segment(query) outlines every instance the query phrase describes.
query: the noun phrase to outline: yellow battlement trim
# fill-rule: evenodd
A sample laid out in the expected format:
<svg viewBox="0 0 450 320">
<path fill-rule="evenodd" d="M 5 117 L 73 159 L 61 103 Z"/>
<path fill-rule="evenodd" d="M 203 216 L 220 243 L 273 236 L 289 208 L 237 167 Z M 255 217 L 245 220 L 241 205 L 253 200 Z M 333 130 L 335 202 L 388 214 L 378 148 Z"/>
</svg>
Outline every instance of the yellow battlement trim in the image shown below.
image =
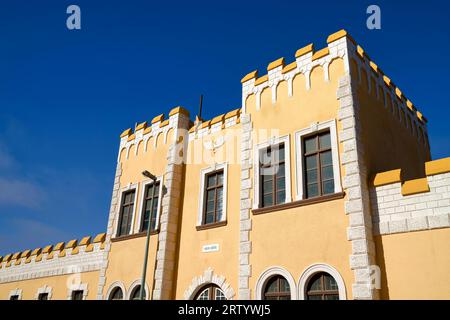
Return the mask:
<svg viewBox="0 0 450 320">
<path fill-rule="evenodd" d="M 135 134 L 132 134 L 128 136 L 128 140 L 126 141 L 131 141 L 135 139 Z"/>
<path fill-rule="evenodd" d="M 63 249 L 65 244 L 65 242 L 60 242 L 58 243 L 54 246 L 53 251 L 59 251 Z"/>
<path fill-rule="evenodd" d="M 3 260 L 3 258 L 4 257 L 0 256 L 0 264 Z"/>
<path fill-rule="evenodd" d="M 43 255 L 41 254 L 40 254 L 36 257 L 35 262 L 40 262 L 42 259 Z"/>
<path fill-rule="evenodd" d="M 92 252 L 94 248 L 94 246 L 91 242 L 91 244 L 87 245 L 85 249 L 85 252 Z"/>
<path fill-rule="evenodd" d="M 369 64 L 371 68 L 375 73 L 378 77 L 378 74 L 382 73 L 381 71 L 376 64 L 372 61 L 370 61 Z"/>
<path fill-rule="evenodd" d="M 164 114 L 161 114 L 157 116 L 152 119 L 151 123 L 154 124 L 158 122 L 159 122 L 163 121 L 164 117 Z"/>
<path fill-rule="evenodd" d="M 327 47 L 325 48 L 324 48 L 314 53 L 312 57 L 312 61 L 316 60 L 328 55 L 329 53 L 329 48 Z"/>
<path fill-rule="evenodd" d="M 350 36 L 346 30 L 342 29 L 328 36 L 327 41 L 328 44 L 335 41 L 340 39 L 344 37 L 346 37 L 351 41 L 354 43 L 355 43 L 355 40 Z"/>
<path fill-rule="evenodd" d="M 7 254 L 4 258 L 4 262 L 7 262 L 11 260 L 12 256 L 12 254 Z"/>
<path fill-rule="evenodd" d="M 87 236 L 83 238 L 82 239 L 79 243 L 78 246 L 82 246 L 87 245 L 91 242 L 91 236 Z"/>
<path fill-rule="evenodd" d="M 53 251 L 51 252 L 47 255 L 47 260 L 53 259 L 54 253 Z"/>
<path fill-rule="evenodd" d="M 244 83 L 250 80 L 258 77 L 258 71 L 256 70 L 254 71 L 253 71 L 244 76 L 241 80 L 241 83 Z"/>
<path fill-rule="evenodd" d="M 74 240 L 70 240 L 66 245 L 65 247 L 66 249 L 73 248 L 77 246 L 77 241 L 75 238 Z"/>
<path fill-rule="evenodd" d="M 51 251 L 53 247 L 52 245 L 47 245 L 42 251 L 42 253 L 46 254 L 47 253 L 51 252 Z"/>
<path fill-rule="evenodd" d="M 386 85 L 389 87 L 391 86 L 392 82 L 390 78 L 386 76 L 383 76 L 383 79 Z"/>
<path fill-rule="evenodd" d="M 66 256 L 66 252 L 64 248 L 63 250 L 61 250 L 58 256 L 61 257 L 65 257 Z"/>
<path fill-rule="evenodd" d="M 425 171 L 427 176 L 429 175 L 433 175 L 446 173 L 450 172 L 450 157 L 446 157 L 448 158 L 444 158 L 432 161 L 429 161 L 425 163 Z"/>
<path fill-rule="evenodd" d="M 287 65 L 282 69 L 282 73 L 286 73 L 290 71 L 295 69 L 297 67 L 297 63 L 295 61 Z"/>
<path fill-rule="evenodd" d="M 420 179 L 409 180 L 404 182 L 401 189 L 401 192 L 403 196 L 411 195 L 419 193 L 429 192 L 430 191 L 428 183 L 427 178 L 418 178 Z"/>
<path fill-rule="evenodd" d="M 160 127 L 163 127 L 168 125 L 169 124 L 169 120 L 167 120 L 169 119 L 165 120 L 160 123 Z"/>
<path fill-rule="evenodd" d="M 297 58 L 306 54 L 314 51 L 314 46 L 312 43 L 304 47 L 297 50 L 295 54 L 296 59 Z"/>
<path fill-rule="evenodd" d="M 129 136 L 132 132 L 132 129 L 130 128 L 125 130 L 121 133 L 120 138 L 121 138 Z"/>
<path fill-rule="evenodd" d="M 147 121 L 145 121 L 141 123 L 136 126 L 135 131 L 142 130 L 140 129 L 145 129 L 147 126 Z"/>
<path fill-rule="evenodd" d="M 406 101 L 407 106 L 411 111 L 415 111 L 417 110 L 413 104 L 408 98 Z"/>
<path fill-rule="evenodd" d="M 268 81 L 268 75 L 265 75 L 261 77 L 256 80 L 254 85 L 256 86 L 265 82 Z"/>
<path fill-rule="evenodd" d="M 280 58 L 270 63 L 267 68 L 267 71 L 269 71 L 278 67 L 282 66 L 284 67 L 285 60 L 283 56 L 282 58 Z"/>
<path fill-rule="evenodd" d="M 201 122 L 200 129 L 207 128 L 209 127 L 211 120 L 207 120 L 209 121 L 206 121 L 202 123 Z"/>
<path fill-rule="evenodd" d="M 239 117 L 241 110 L 242 109 L 236 109 L 234 110 L 233 110 L 225 114 L 225 119 L 227 119 L 231 118 L 235 116 L 238 116 Z"/>
<path fill-rule="evenodd" d="M 31 254 L 31 256 L 35 256 L 41 253 L 42 249 L 41 248 L 37 248 L 33 250 Z"/>
<path fill-rule="evenodd" d="M 79 253 L 79 247 L 75 247 L 71 252 L 71 255 L 74 255 Z"/>
<path fill-rule="evenodd" d="M 210 124 L 212 125 L 217 123 L 222 122 L 224 121 L 225 115 L 223 114 L 218 116 L 217 116 L 212 119 Z"/>
<path fill-rule="evenodd" d="M 22 252 L 18 252 L 16 253 L 12 256 L 12 260 L 15 260 L 19 258 L 21 253 Z"/>
<path fill-rule="evenodd" d="M 178 106 L 174 108 L 169 112 L 169 117 L 177 114 L 181 114 L 185 115 L 189 117 L 189 111 L 184 108 L 180 106 Z"/>
<path fill-rule="evenodd" d="M 395 89 L 396 96 L 401 100 L 403 100 L 404 97 L 402 92 L 397 86 Z"/>
<path fill-rule="evenodd" d="M 394 183 L 401 182 L 401 169 L 396 169 L 394 170 L 387 171 L 385 172 L 377 173 L 374 177 L 373 181 L 373 185 L 376 187 L 381 186 L 388 184 Z"/>
<path fill-rule="evenodd" d="M 143 134 L 145 135 L 151 132 L 152 130 L 152 128 L 151 127 L 147 127 L 144 131 Z"/>
<path fill-rule="evenodd" d="M 28 249 L 28 250 L 23 251 L 20 257 L 23 258 L 28 258 L 30 256 L 31 252 L 32 251 Z"/>
<path fill-rule="evenodd" d="M 93 241 L 93 243 L 95 243 L 104 242 L 106 238 L 106 233 L 101 233 L 97 235 L 96 235 Z"/>
</svg>

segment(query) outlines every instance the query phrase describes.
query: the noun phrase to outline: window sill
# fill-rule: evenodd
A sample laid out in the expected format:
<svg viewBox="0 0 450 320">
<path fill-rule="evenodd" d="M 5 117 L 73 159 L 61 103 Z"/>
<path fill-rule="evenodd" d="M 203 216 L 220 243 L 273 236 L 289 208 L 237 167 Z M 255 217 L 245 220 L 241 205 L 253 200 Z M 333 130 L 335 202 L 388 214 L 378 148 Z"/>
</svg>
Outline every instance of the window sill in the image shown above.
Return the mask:
<svg viewBox="0 0 450 320">
<path fill-rule="evenodd" d="M 124 241 L 137 238 L 146 237 L 147 233 L 148 232 L 140 232 L 134 234 L 122 236 L 115 237 L 111 239 L 111 242 L 117 242 Z M 159 233 L 159 229 L 157 229 L 150 232 L 150 235 L 155 235 Z"/>
<path fill-rule="evenodd" d="M 318 197 L 300 200 L 295 201 L 263 208 L 253 209 L 252 212 L 255 215 L 268 213 L 278 211 L 299 207 L 314 204 L 335 200 L 342 199 L 345 195 L 344 191 L 339 193 L 336 193 Z"/>
<path fill-rule="evenodd" d="M 197 226 L 196 225 L 196 230 L 199 231 L 215 228 L 216 228 L 228 225 L 227 224 L 227 221 L 222 221 L 220 222 L 208 224 Z"/>
</svg>

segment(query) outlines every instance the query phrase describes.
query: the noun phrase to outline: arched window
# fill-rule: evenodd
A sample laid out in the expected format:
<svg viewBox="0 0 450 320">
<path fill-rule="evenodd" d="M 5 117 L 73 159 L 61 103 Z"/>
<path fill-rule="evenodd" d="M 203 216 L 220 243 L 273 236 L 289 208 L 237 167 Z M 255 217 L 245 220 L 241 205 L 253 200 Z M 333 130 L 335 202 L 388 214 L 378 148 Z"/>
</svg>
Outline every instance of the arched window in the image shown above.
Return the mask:
<svg viewBox="0 0 450 320">
<path fill-rule="evenodd" d="M 339 300 L 339 290 L 338 285 L 334 278 L 329 274 L 324 272 L 320 272 L 315 274 L 309 279 L 306 290 L 306 296 L 307 300 Z"/>
<path fill-rule="evenodd" d="M 119 287 L 115 287 L 111 292 L 110 297 L 109 295 L 109 300 L 123 300 L 123 292 L 121 288 Z"/>
<path fill-rule="evenodd" d="M 290 300 L 291 296 L 290 287 L 288 282 L 283 276 L 277 275 L 270 278 L 267 282 L 264 289 L 264 300 Z"/>
<path fill-rule="evenodd" d="M 134 287 L 130 295 L 130 300 L 140 300 L 141 285 L 136 285 L 138 286 Z M 146 299 L 146 292 L 144 292 L 144 299 Z"/>
<path fill-rule="evenodd" d="M 226 300 L 226 298 L 224 292 L 216 285 L 212 284 L 208 284 L 200 289 L 196 296 L 195 295 L 195 300 Z"/>
</svg>

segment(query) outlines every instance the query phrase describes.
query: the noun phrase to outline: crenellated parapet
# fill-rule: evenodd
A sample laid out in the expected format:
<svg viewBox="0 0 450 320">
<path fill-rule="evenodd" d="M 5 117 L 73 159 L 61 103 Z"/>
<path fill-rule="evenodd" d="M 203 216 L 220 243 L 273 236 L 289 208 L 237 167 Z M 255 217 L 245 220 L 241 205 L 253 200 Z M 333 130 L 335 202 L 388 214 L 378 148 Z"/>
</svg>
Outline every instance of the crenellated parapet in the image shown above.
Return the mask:
<svg viewBox="0 0 450 320">
<path fill-rule="evenodd" d="M 196 123 L 189 129 L 189 141 L 191 141 L 220 131 L 233 126 L 240 123 L 241 109 L 236 109 L 231 111 L 224 114 L 217 116 L 210 120 L 205 121 Z"/>
<path fill-rule="evenodd" d="M 37 248 L 33 250 L 27 250 L 0 257 L 0 283 L 32 279 L 43 277 L 69 274 L 99 270 L 102 262 L 103 252 L 105 248 L 106 233 L 101 233 L 93 238 L 89 236 L 85 237 L 80 240 L 75 239 L 67 242 L 60 242 L 55 245 L 48 245 L 43 248 Z"/>
<path fill-rule="evenodd" d="M 161 114 L 153 118 L 151 122 L 149 123 L 145 121 L 136 125 L 134 131 L 131 128 L 124 130 L 120 136 L 120 144 L 117 162 L 129 159 L 131 150 L 133 150 L 135 157 L 139 153 L 145 153 L 154 150 L 161 145 L 167 145 L 173 143 L 173 137 L 175 136 L 175 132 L 179 129 L 179 121 L 180 117 L 184 119 L 184 122 L 189 121 L 189 112 L 181 106 L 173 108 L 170 112 L 168 119 L 165 119 L 165 115 Z"/>
<path fill-rule="evenodd" d="M 372 182 L 372 187 L 370 191 L 371 203 L 374 226 L 374 233 L 381 235 L 450 227 L 450 158 L 442 159 L 431 161 L 425 163 L 425 169 L 426 177 L 410 180 L 403 180 L 401 169 L 393 170 L 376 174 Z"/>
<path fill-rule="evenodd" d="M 277 102 L 277 86 L 282 81 L 287 81 L 288 85 L 288 96 L 293 96 L 293 81 L 296 76 L 300 74 L 304 75 L 306 88 L 307 90 L 311 90 L 311 73 L 313 69 L 319 66 L 323 68 L 324 81 L 330 81 L 329 71 L 329 67 L 332 61 L 339 58 L 343 58 L 347 55 L 348 42 L 354 43 L 353 39 L 348 35 L 346 31 L 342 30 L 328 37 L 327 41 L 328 43 L 327 47 L 317 51 L 314 50 L 314 45 L 310 44 L 296 51 L 295 57 L 295 61 L 286 65 L 284 58 L 280 58 L 270 63 L 267 68 L 267 74 L 258 77 L 258 71 L 256 70 L 248 74 L 241 80 L 242 86 L 242 113 L 246 114 L 246 100 L 249 95 L 254 94 L 256 98 L 256 110 L 261 109 L 261 94 L 265 89 L 270 88 L 272 93 L 272 103 Z M 349 67 L 347 63 L 345 66 L 346 72 L 349 72 Z"/>
</svg>

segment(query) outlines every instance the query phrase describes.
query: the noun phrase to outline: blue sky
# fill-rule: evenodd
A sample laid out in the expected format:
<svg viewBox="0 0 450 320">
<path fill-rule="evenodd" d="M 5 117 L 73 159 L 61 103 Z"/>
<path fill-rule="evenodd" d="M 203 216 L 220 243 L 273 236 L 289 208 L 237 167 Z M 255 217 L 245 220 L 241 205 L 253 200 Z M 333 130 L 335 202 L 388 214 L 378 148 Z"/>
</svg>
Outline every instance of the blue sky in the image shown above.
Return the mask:
<svg viewBox="0 0 450 320">
<path fill-rule="evenodd" d="M 9 1 L 1 0 L 0 7 L 0 255 L 103 232 L 106 227 L 120 132 L 138 122 L 145 121 L 178 105 L 186 106 L 193 115 L 197 109 L 199 94 L 204 93 L 204 114 L 206 118 L 240 107 L 241 77 L 256 68 L 264 72 L 268 63 L 282 56 L 291 62 L 297 49 L 311 42 L 319 49 L 326 45 L 326 36 L 344 27 L 429 119 L 429 130 L 433 159 L 450 155 L 448 80 L 450 72 L 450 26 L 447 2 L 430 0 L 423 4 L 407 1 L 207 1 L 99 1 L 71 0 Z M 79 4 L 82 14 L 82 30 L 70 32 L 66 27 L 66 7 L 71 4 Z M 379 4 L 382 14 L 382 29 L 371 31 L 366 28 L 366 8 L 371 4 Z"/>
</svg>

